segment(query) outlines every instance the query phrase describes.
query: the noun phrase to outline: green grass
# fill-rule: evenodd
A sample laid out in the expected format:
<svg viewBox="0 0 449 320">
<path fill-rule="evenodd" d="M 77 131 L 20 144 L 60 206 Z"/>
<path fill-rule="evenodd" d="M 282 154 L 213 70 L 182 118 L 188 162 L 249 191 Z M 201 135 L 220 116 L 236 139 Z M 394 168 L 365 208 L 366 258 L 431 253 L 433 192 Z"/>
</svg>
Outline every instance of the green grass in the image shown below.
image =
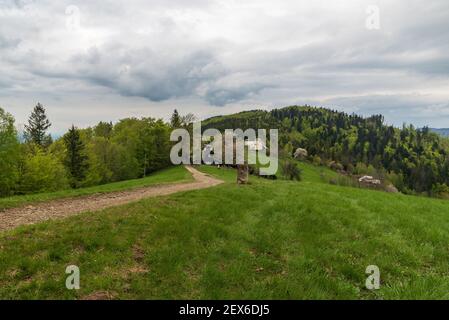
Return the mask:
<svg viewBox="0 0 449 320">
<path fill-rule="evenodd" d="M 318 167 L 306 162 L 298 162 L 298 166 L 301 170 L 301 176 L 304 181 L 319 183 L 326 183 L 332 178 L 336 178 L 339 174 L 324 166 L 318 166 Z"/>
<path fill-rule="evenodd" d="M 0 211 L 9 208 L 21 206 L 28 204 L 63 198 L 84 196 L 93 194 L 127 190 L 159 184 L 190 181 L 193 179 L 188 171 L 183 166 L 177 166 L 156 172 L 144 178 L 124 181 L 112 183 L 85 188 L 64 190 L 53 192 L 34 194 L 0 198 Z"/>
<path fill-rule="evenodd" d="M 320 171 L 306 164 L 302 182 L 273 181 L 251 176 L 251 185 L 239 186 L 235 184 L 235 170 L 201 167 L 205 172 L 221 177 L 227 183 L 208 189 L 180 193 L 165 197 L 153 198 L 95 213 L 86 213 L 63 220 L 47 222 L 10 231 L 0 236 L 0 297 L 28 299 L 74 299 L 105 290 L 116 299 L 407 299 L 449 299 L 449 248 L 449 202 L 435 199 L 423 198 L 336 186 L 319 182 Z M 81 289 L 75 292 L 65 289 L 65 267 L 71 264 L 79 265 L 81 273 Z M 368 265 L 377 265 L 381 272 L 381 289 L 375 292 L 365 289 L 365 270 Z"/>
</svg>

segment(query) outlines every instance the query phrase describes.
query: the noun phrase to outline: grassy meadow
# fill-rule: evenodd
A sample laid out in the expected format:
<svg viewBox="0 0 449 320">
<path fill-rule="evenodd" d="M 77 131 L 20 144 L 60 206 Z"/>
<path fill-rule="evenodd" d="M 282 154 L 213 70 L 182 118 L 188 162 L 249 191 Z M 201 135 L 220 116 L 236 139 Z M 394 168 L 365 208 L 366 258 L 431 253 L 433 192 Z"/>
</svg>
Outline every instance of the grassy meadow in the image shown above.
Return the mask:
<svg viewBox="0 0 449 320">
<path fill-rule="evenodd" d="M 116 299 L 408 299 L 449 299 L 449 201 L 408 196 L 332 185 L 322 182 L 322 176 L 335 174 L 325 169 L 302 163 L 303 181 L 268 180 L 251 176 L 249 185 L 239 186 L 235 184 L 235 170 L 200 167 L 203 171 L 223 179 L 227 183 L 208 189 L 185 192 L 164 197 L 152 198 L 95 213 L 89 212 L 65 219 L 28 226 L 0 234 L 0 299 L 81 299 L 97 293 Z M 81 275 L 81 290 L 65 289 L 65 267 L 73 264 L 79 266 Z M 367 265 L 378 265 L 381 273 L 381 290 L 369 291 L 365 287 Z M 165 181 L 164 177 L 181 173 L 173 169 L 160 174 L 159 182 Z"/>
</svg>

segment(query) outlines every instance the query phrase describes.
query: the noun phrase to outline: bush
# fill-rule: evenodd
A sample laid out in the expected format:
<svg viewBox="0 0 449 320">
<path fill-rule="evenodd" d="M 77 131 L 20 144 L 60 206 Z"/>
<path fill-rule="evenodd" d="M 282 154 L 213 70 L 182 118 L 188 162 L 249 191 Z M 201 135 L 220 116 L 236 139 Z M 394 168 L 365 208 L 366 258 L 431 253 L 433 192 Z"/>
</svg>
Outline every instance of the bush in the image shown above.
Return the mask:
<svg viewBox="0 0 449 320">
<path fill-rule="evenodd" d="M 332 160 L 329 164 L 329 168 L 335 171 L 343 171 L 344 169 L 343 165 L 337 162 L 333 161 Z"/>
<path fill-rule="evenodd" d="M 24 166 L 20 183 L 20 192 L 25 193 L 40 192 L 55 191 L 69 188 L 69 184 L 66 171 L 64 167 L 53 154 L 47 154 L 40 150 L 39 150 L 34 154 L 28 155 L 24 162 Z"/>
<path fill-rule="evenodd" d="M 403 175 L 401 174 L 393 173 L 393 172 L 386 175 L 386 179 L 397 188 L 400 192 L 405 193 L 409 193 L 407 190 L 406 184 L 405 184 Z"/>
<path fill-rule="evenodd" d="M 323 163 L 322 162 L 321 158 L 317 155 L 316 155 L 312 157 L 314 158 L 313 159 L 312 161 L 314 165 L 319 166 Z"/>
<path fill-rule="evenodd" d="M 442 184 L 438 183 L 434 185 L 433 186 L 432 191 L 432 195 L 441 198 L 448 199 L 449 197 L 449 186 L 445 185 L 447 184 Z"/>
<path fill-rule="evenodd" d="M 281 167 L 283 175 L 288 179 L 291 180 L 296 180 L 300 181 L 301 179 L 301 171 L 298 166 L 296 162 L 292 160 L 286 160 L 286 161 L 282 163 L 282 167 Z"/>
</svg>

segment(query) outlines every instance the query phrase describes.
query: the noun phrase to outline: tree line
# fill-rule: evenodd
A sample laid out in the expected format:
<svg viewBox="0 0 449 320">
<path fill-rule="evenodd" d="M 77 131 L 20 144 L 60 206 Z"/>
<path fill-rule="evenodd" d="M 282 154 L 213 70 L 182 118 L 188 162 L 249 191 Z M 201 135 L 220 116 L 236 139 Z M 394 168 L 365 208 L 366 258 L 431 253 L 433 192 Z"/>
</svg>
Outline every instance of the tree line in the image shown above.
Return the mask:
<svg viewBox="0 0 449 320">
<path fill-rule="evenodd" d="M 110 122 L 101 122 L 92 127 L 80 129 L 72 125 L 64 135 L 54 141 L 49 133 L 51 125 L 44 107 L 39 102 L 32 112 L 27 123 L 24 128 L 23 139 L 19 136 L 14 124 L 14 117 L 0 107 L 0 196 L 4 196 L 61 190 L 69 188 L 78 188 L 143 177 L 155 171 L 165 168 L 171 164 L 169 157 L 171 145 L 169 139 L 173 124 L 167 123 L 160 119 L 148 118 L 129 118 L 123 119 L 114 124 Z M 181 116 L 176 112 L 172 121 L 174 126 L 182 126 L 185 121 L 192 120 L 192 115 Z"/>
<path fill-rule="evenodd" d="M 125 118 L 116 123 L 102 122 L 92 127 L 80 129 L 73 126 L 61 137 L 54 141 L 48 133 L 51 124 L 42 105 L 38 104 L 33 111 L 23 134 L 23 141 L 19 139 L 12 115 L 0 108 L 0 196 L 59 190 L 67 188 L 77 188 L 142 177 L 170 165 L 170 133 L 172 129 L 182 127 L 191 131 L 191 124 L 196 118 L 191 114 L 181 116 L 175 109 L 169 123 L 153 118 Z M 369 174 L 393 183 L 401 192 L 410 194 L 449 195 L 449 140 L 431 132 L 427 127 L 418 129 L 410 125 L 404 125 L 400 128 L 386 125 L 383 116 L 375 115 L 366 118 L 355 114 L 348 114 L 332 110 L 307 106 L 293 106 L 270 111 L 254 110 L 226 116 L 213 117 L 203 122 L 203 129 L 215 128 L 220 130 L 242 128 L 265 129 L 278 128 L 282 156 L 286 159 L 291 158 L 297 148 L 307 148 L 310 160 L 319 165 L 331 165 L 335 169 L 356 175 Z"/>
</svg>

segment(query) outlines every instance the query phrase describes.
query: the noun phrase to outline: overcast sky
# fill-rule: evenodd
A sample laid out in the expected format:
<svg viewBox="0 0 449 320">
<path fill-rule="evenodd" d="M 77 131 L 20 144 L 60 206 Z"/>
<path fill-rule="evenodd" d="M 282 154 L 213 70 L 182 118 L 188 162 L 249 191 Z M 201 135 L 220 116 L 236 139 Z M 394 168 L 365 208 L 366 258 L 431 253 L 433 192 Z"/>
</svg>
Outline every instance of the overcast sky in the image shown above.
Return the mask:
<svg viewBox="0 0 449 320">
<path fill-rule="evenodd" d="M 399 125 L 407 121 L 419 126 L 449 127 L 449 0 L 406 0 L 250 1 L 156 0 L 98 1 L 0 0 L 0 106 L 13 114 L 19 123 L 24 123 L 37 101 L 45 105 L 53 125 L 53 133 L 64 132 L 72 123 L 81 127 L 92 125 L 101 120 L 114 120 L 130 116 L 147 116 L 168 118 L 175 107 L 182 113 L 192 112 L 201 117 L 259 108 L 265 109 L 307 103 L 365 115 L 383 113 L 388 123 Z M 380 9 L 378 25 L 376 17 L 376 8 Z"/>
</svg>

